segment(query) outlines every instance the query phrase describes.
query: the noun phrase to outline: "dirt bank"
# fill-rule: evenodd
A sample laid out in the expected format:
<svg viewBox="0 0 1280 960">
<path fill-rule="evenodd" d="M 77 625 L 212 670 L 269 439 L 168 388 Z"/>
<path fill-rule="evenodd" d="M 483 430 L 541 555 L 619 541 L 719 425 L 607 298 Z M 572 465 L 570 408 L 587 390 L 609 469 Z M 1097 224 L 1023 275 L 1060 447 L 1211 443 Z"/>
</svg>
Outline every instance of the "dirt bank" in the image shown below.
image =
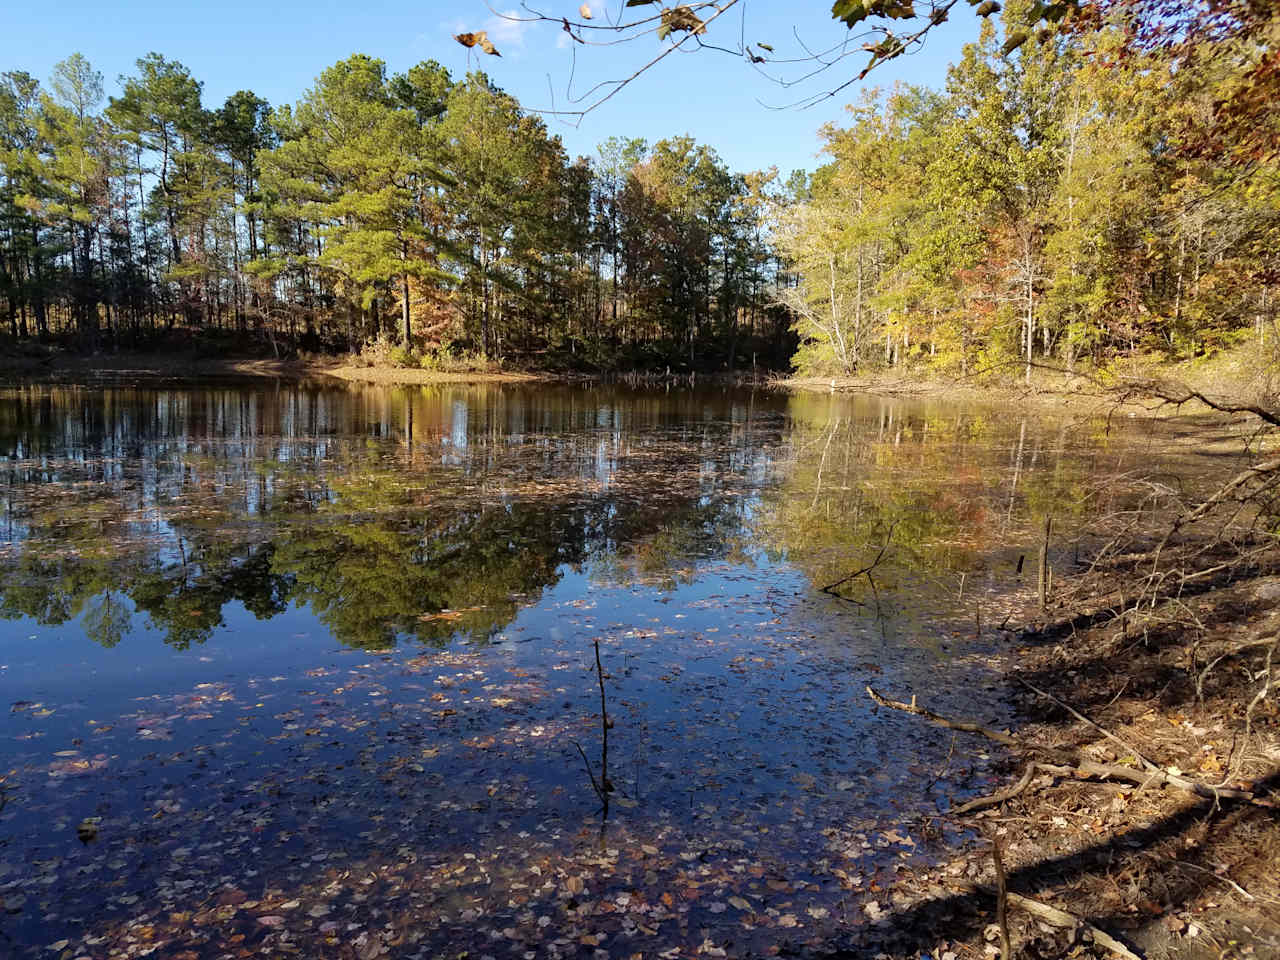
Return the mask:
<svg viewBox="0 0 1280 960">
<path fill-rule="evenodd" d="M 1150 548 L 1120 555 L 1065 582 L 1043 612 L 1036 597 L 1025 597 L 1028 627 L 1008 635 L 1006 692 L 1021 717 L 1016 732 L 992 731 L 986 736 L 944 728 L 965 718 L 917 717 L 955 740 L 955 751 L 1005 750 L 1008 757 L 1008 788 L 984 806 L 911 826 L 918 836 L 940 835 L 942 823 L 968 825 L 972 839 L 966 850 L 940 849 L 935 864 L 901 870 L 891 892 L 892 919 L 861 932 L 835 956 L 982 957 L 998 952 L 1001 936 L 997 919 L 1000 880 L 991 839 L 998 840 L 1007 887 L 1008 932 L 1015 957 L 1129 957 L 1232 960 L 1280 957 L 1280 712 L 1276 690 L 1280 674 L 1280 549 L 1265 537 L 1167 547 L 1159 560 Z M 917 710 L 928 710 L 929 690 L 885 692 L 912 700 Z M 1153 569 L 1165 571 L 1157 585 L 1151 579 Z"/>
<path fill-rule="evenodd" d="M 322 364 L 293 360 L 280 360 L 259 355 L 176 346 L 170 350 L 112 352 L 86 354 L 60 350 L 37 351 L 31 350 L 22 353 L 0 354 L 0 377 L 8 379 L 127 378 L 196 379 L 223 377 L 265 377 L 294 379 L 323 372 L 325 368 Z"/>
</svg>

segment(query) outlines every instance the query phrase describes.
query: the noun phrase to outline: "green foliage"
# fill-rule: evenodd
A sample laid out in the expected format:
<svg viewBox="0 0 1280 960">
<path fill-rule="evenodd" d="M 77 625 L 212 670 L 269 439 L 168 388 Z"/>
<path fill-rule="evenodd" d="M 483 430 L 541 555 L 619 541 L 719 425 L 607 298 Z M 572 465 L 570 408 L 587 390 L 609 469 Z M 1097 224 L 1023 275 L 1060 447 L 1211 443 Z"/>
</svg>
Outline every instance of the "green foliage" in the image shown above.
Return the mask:
<svg viewBox="0 0 1280 960">
<path fill-rule="evenodd" d="M 605 144 L 598 162 L 569 158 L 560 140 L 479 72 L 457 83 L 433 60 L 391 76 L 382 61 L 358 53 L 327 68 L 297 102 L 274 109 L 250 91 L 238 91 L 215 109 L 203 105 L 201 85 L 184 65 L 154 53 L 142 58 L 103 112 L 101 78 L 78 55 L 60 65 L 49 94 L 27 75 L 5 74 L 0 93 L 0 305 L 14 338 L 62 333 L 120 341 L 153 336 L 159 327 L 233 329 L 254 335 L 275 351 L 359 350 L 366 343 L 401 344 L 405 353 L 363 348 L 364 361 L 475 367 L 507 354 L 546 358 L 567 350 L 573 365 L 729 363 L 766 343 L 786 354 L 780 316 L 768 309 L 768 287 L 779 279 L 764 223 L 763 196 L 773 174 L 732 175 L 712 150 L 686 137 L 663 141 L 652 151 L 640 140 Z M 691 33 L 697 25 L 677 7 L 670 28 Z"/>
<path fill-rule="evenodd" d="M 1073 367 L 1082 359 L 1101 361 L 1118 353 L 1158 350 L 1174 358 L 1187 358 L 1253 336 L 1261 346 L 1274 319 L 1280 278 L 1280 170 L 1274 157 L 1241 175 L 1223 164 L 1231 153 L 1205 151 L 1202 131 L 1222 90 L 1234 89 L 1247 60 L 1186 71 L 1160 50 L 1140 57 L 1124 56 L 1126 35 L 1105 25 L 1092 33 L 1025 36 L 1024 22 L 1053 13 L 1044 4 L 1009 3 L 1003 12 L 1004 41 L 990 22 L 949 72 L 945 96 L 908 88 L 863 98 L 847 127 L 823 130 L 831 162 L 816 173 L 804 199 L 780 210 L 780 242 L 801 282 L 783 293 L 801 339 L 796 368 L 814 375 L 849 373 L 862 366 L 921 364 L 978 376 L 1046 362 Z"/>
</svg>

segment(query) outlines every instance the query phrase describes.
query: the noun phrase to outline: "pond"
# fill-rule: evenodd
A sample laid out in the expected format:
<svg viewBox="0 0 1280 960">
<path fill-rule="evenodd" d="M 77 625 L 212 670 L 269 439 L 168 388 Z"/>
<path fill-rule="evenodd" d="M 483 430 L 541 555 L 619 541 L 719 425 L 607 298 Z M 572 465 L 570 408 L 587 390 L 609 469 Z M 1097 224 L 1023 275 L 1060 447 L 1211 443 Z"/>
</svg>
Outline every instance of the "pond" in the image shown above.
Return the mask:
<svg viewBox="0 0 1280 960">
<path fill-rule="evenodd" d="M 876 713 L 865 685 L 994 723 L 1009 722 L 991 662 L 1032 593 L 1044 516 L 1055 517 L 1054 568 L 1069 568 L 1081 522 L 1103 499 L 1126 496 L 1111 479 L 1159 460 L 1152 428 L 930 402 L 728 391 L 632 392 L 597 387 L 437 386 L 394 389 L 258 382 L 184 386 L 25 385 L 0 389 L 4 513 L 0 533 L 0 937 L 14 956 L 613 957 L 751 956 L 854 938 L 892 907 L 894 869 L 960 839 L 935 815 L 953 800 L 989 791 L 998 758 L 905 716 Z"/>
</svg>

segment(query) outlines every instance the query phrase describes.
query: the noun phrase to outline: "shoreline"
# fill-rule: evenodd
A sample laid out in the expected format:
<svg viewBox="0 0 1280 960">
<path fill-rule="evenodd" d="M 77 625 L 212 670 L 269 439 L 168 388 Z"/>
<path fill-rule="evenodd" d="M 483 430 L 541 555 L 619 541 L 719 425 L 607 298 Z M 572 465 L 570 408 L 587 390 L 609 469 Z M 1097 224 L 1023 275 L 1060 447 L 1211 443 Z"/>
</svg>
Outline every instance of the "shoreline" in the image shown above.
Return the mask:
<svg viewBox="0 0 1280 960">
<path fill-rule="evenodd" d="M 931 955 L 985 956 L 999 933 L 993 928 L 1000 885 L 1007 880 L 1007 926 L 1018 948 L 1039 944 L 1042 955 L 1098 958 L 1141 957 L 1169 960 L 1247 960 L 1280 955 L 1280 717 L 1273 695 L 1252 713 L 1252 737 L 1239 742 L 1246 707 L 1260 686 L 1245 679 L 1243 669 L 1261 666 L 1267 649 L 1250 650 L 1280 629 L 1280 549 L 1273 546 L 1256 564 L 1234 576 L 1213 576 L 1196 598 L 1196 613 L 1186 622 L 1170 622 L 1164 603 L 1145 621 L 1114 614 L 1111 601 L 1140 585 L 1148 550 L 1066 578 L 1045 611 L 1028 595 L 1019 612 L 1024 628 L 1006 630 L 996 693 L 1014 706 L 1014 730 L 973 733 L 968 718 L 929 716 L 930 690 L 881 690 L 885 713 L 916 708 L 920 731 L 953 738 L 956 753 L 1003 750 L 1007 773 L 990 797 L 942 813 L 937 820 L 972 831 L 966 847 L 935 849 L 934 862 L 906 867 L 900 873 L 899 911 L 886 934 L 893 960 L 912 960 L 928 950 L 914 931 L 927 924 L 937 932 Z M 954 723 L 969 733 L 938 730 Z M 1005 736 L 1017 745 L 990 742 Z"/>
<path fill-rule="evenodd" d="M 92 355 L 57 352 L 42 358 L 26 356 L 0 358 L 0 384 L 77 382 L 187 384 L 216 380 L 309 382 L 394 388 L 440 385 L 591 387 L 616 387 L 635 390 L 742 389 L 793 395 L 857 396 L 981 405 L 1016 405 L 1028 411 L 1095 417 L 1124 416 L 1163 419 L 1211 414 L 1208 408 L 1179 409 L 1166 404 L 1120 396 L 1083 377 L 1040 377 L 1031 384 L 1009 381 L 979 383 L 927 375 L 912 379 L 899 374 L 843 378 L 787 377 L 742 371 L 730 373 L 692 374 L 636 371 L 597 373 L 512 370 L 451 372 L 386 366 L 359 366 L 340 358 L 277 359 L 255 355 L 215 356 L 181 349 L 173 352 L 126 352 Z"/>
<path fill-rule="evenodd" d="M 566 384 L 595 384 L 643 387 L 742 387 L 792 393 L 862 394 L 892 397 L 953 397 L 960 399 L 1007 401 L 1046 400 L 1057 403 L 1107 398 L 1105 391 L 1081 376 L 1041 376 L 1029 385 L 1012 379 L 977 383 L 971 378 L 950 379 L 923 370 L 918 377 L 896 373 L 856 377 L 806 377 L 748 370 L 682 373 L 636 370 L 600 372 L 529 370 L 443 371 L 381 365 L 359 365 L 344 357 L 281 359 L 255 354 L 215 354 L 187 349 L 172 351 L 135 351 L 95 354 L 56 351 L 43 356 L 31 354 L 0 357 L 0 379 L 46 381 L 73 378 L 133 378 L 195 380 L 210 377 L 242 377 L 288 379 L 326 377 L 345 382 L 397 386 L 454 383 Z"/>
</svg>

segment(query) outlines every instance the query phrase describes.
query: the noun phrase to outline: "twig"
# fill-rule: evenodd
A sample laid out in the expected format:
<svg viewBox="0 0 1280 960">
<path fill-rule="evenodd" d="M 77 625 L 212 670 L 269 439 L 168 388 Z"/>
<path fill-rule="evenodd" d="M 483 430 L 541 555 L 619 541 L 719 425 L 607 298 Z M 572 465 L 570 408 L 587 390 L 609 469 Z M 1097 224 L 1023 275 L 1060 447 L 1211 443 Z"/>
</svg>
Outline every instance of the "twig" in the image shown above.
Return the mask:
<svg viewBox="0 0 1280 960">
<path fill-rule="evenodd" d="M 1251 480 L 1280 471 L 1280 456 L 1255 464 L 1238 474 L 1220 487 L 1217 491 L 1188 514 L 1175 520 L 1155 549 L 1152 565 L 1153 570 L 1157 567 L 1162 550 L 1178 530 L 1195 522 L 1237 490 Z"/>
<path fill-rule="evenodd" d="M 1122 943 L 1100 929 L 1075 915 L 1026 896 L 1013 892 L 1007 892 L 1008 903 L 1025 911 L 1053 925 L 1069 929 L 1079 927 L 1087 931 L 1095 943 L 1109 950 L 1125 960 L 1143 960 Z M 952 885 L 968 893 L 984 893 L 993 896 L 996 892 L 989 887 L 958 881 L 952 881 Z"/>
<path fill-rule="evenodd" d="M 954 753 L 957 735 L 953 734 L 948 753 L 943 766 L 927 784 L 922 792 L 926 794 L 949 772 L 950 764 Z"/>
<path fill-rule="evenodd" d="M 1267 652 L 1264 667 L 1264 681 L 1262 687 L 1250 702 L 1246 710 L 1245 729 L 1245 740 L 1246 746 L 1251 735 L 1253 714 L 1255 709 L 1267 696 L 1270 690 L 1272 681 L 1272 661 L 1277 649 L 1280 645 L 1280 637 L 1276 637 Z"/>
<path fill-rule="evenodd" d="M 602 802 L 606 802 L 604 793 L 596 780 L 589 761 L 578 741 L 570 740 L 582 757 L 583 761 L 594 791 Z"/>
<path fill-rule="evenodd" d="M 1170 858 L 1164 858 L 1177 867 L 1185 867 L 1211 876 L 1228 885 L 1248 901 L 1256 902 L 1257 898 L 1226 876 L 1198 865 Z"/>
<path fill-rule="evenodd" d="M 1012 677 L 1018 682 L 1042 697 L 1049 700 L 1068 712 L 1081 721 L 1092 727 L 1105 737 L 1133 754 L 1148 770 L 1156 771 L 1164 769 L 1146 757 L 1135 747 L 1112 733 L 1058 698 L 1038 688 L 1015 673 Z"/>
<path fill-rule="evenodd" d="M 1049 587 L 1048 556 L 1053 520 L 1051 516 L 1046 516 L 1044 526 L 1044 533 L 1039 555 L 1038 574 L 1040 608 L 1043 610 L 1047 608 L 1049 595 Z"/>
<path fill-rule="evenodd" d="M 608 717 L 603 672 L 600 655 L 599 644 L 599 638 L 594 638 L 594 647 L 600 693 L 601 713 L 602 743 L 601 768 L 601 798 L 607 809 L 608 803 L 607 794 L 613 791 L 613 786 L 608 777 L 608 733 L 611 723 Z"/>
<path fill-rule="evenodd" d="M 977 733 L 1002 744 L 1018 749 L 1035 749 L 1013 735 L 993 730 L 971 721 L 948 719 L 916 705 L 914 700 L 909 704 L 885 698 L 868 685 L 866 689 L 871 699 L 879 705 L 888 708 L 902 711 L 923 717 L 940 726 L 964 732 Z"/>
<path fill-rule="evenodd" d="M 1256 806 L 1272 809 L 1280 807 L 1276 802 L 1256 796 L 1250 791 L 1212 786 L 1170 772 L 1158 767 L 1142 771 L 1119 765 L 1097 763 L 1083 758 L 1078 751 L 1032 743 L 1010 734 L 995 731 L 970 721 L 948 719 L 916 705 L 914 701 L 910 704 L 889 700 L 867 686 L 867 692 L 878 705 L 923 717 L 946 728 L 981 734 L 989 739 L 1020 751 L 1040 754 L 1070 765 L 1054 772 L 1070 773 L 1073 768 L 1077 775 L 1119 779 L 1138 784 L 1143 788 L 1153 785 L 1170 785 L 1216 802 L 1226 799 L 1237 800 Z"/>
<path fill-rule="evenodd" d="M 994 827 L 989 836 L 992 846 L 992 854 L 997 882 L 997 908 L 996 917 L 1000 932 L 1002 952 L 1002 960 L 1013 960 L 1012 948 L 1007 920 L 1007 907 L 1009 899 L 1001 849 L 996 830 Z"/>
<path fill-rule="evenodd" d="M 822 592 L 831 593 L 838 587 L 860 576 L 867 575 L 874 571 L 883 558 L 891 542 L 893 534 L 898 522 L 895 520 L 890 526 L 884 543 L 872 563 L 832 583 L 820 588 Z"/>
<path fill-rule="evenodd" d="M 1021 778 L 1017 784 L 1012 787 L 988 796 L 977 798 L 952 809 L 950 813 L 954 815 L 960 815 L 998 805 L 1023 793 L 1031 783 L 1039 765 L 1035 763 L 1028 763 Z"/>
</svg>

